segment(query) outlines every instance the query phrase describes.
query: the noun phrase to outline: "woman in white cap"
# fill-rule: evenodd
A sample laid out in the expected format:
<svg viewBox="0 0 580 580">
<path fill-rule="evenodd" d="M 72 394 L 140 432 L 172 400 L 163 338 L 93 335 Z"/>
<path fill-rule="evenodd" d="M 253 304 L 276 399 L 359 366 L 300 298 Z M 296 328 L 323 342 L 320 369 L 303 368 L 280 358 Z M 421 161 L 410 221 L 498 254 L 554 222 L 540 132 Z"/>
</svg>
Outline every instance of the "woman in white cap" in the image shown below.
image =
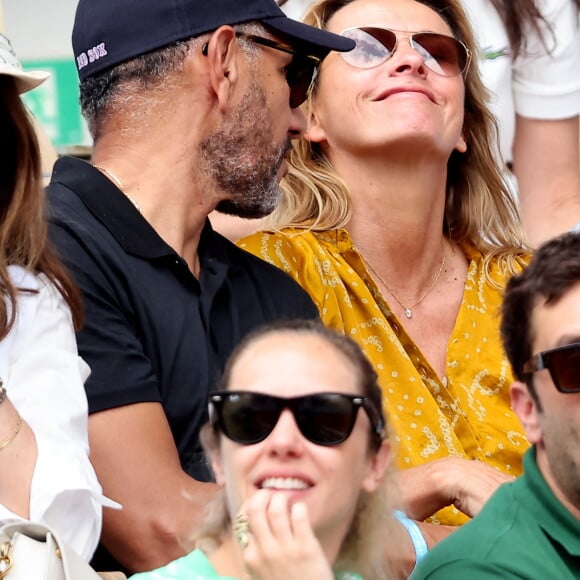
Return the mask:
<svg viewBox="0 0 580 580">
<path fill-rule="evenodd" d="M 82 323 L 82 308 L 80 295 L 47 242 L 39 148 L 32 120 L 19 95 L 36 87 L 49 76 L 44 72 L 24 72 L 7 38 L 0 34 L 0 141 L 3 159 L 0 175 L 0 287 L 4 296 L 0 303 L 0 526 L 14 521 L 29 520 L 46 524 L 56 530 L 64 541 L 89 561 L 100 537 L 102 506 L 107 503 L 88 457 L 87 406 L 83 383 L 90 371 L 77 352 L 74 329 Z"/>
</svg>

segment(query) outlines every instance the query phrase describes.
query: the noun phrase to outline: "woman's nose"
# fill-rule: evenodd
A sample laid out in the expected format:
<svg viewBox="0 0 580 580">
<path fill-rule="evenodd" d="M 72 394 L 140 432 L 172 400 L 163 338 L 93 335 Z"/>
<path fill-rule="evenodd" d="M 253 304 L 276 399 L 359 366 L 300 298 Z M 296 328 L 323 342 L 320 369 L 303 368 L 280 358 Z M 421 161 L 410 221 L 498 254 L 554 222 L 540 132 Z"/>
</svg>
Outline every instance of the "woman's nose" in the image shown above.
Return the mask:
<svg viewBox="0 0 580 580">
<path fill-rule="evenodd" d="M 278 455 L 296 455 L 301 453 L 304 443 L 304 438 L 299 429 L 293 414 L 289 409 L 284 409 L 281 414 L 279 419 L 273 431 L 266 440 L 269 447 L 269 452 Z"/>
<path fill-rule="evenodd" d="M 394 52 L 391 57 L 387 62 L 390 70 L 390 74 L 403 74 L 413 72 L 422 75 L 426 74 L 425 56 L 412 46 L 410 38 L 406 37 L 399 37 Z"/>
</svg>

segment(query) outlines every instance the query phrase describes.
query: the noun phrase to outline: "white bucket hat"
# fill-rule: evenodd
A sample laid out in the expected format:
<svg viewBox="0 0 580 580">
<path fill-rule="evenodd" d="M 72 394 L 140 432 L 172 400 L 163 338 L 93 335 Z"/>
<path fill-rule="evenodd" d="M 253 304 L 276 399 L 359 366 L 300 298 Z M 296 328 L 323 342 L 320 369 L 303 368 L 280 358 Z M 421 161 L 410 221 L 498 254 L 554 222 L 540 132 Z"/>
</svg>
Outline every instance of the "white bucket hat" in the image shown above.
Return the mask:
<svg viewBox="0 0 580 580">
<path fill-rule="evenodd" d="M 8 75 L 15 78 L 16 86 L 19 93 L 23 93 L 33 89 L 46 80 L 51 74 L 45 71 L 23 71 L 22 67 L 7 37 L 0 33 L 0 75 Z"/>
</svg>

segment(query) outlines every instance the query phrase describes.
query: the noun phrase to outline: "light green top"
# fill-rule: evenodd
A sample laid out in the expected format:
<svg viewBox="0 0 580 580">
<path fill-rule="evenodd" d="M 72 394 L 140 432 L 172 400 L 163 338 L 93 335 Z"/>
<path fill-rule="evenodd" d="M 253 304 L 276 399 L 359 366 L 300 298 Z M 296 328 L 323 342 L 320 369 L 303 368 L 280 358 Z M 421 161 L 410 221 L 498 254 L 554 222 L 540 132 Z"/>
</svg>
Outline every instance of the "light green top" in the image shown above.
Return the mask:
<svg viewBox="0 0 580 580">
<path fill-rule="evenodd" d="M 139 573 L 130 577 L 130 580 L 239 580 L 230 576 L 220 576 L 204 553 L 199 550 L 195 550 L 187 555 L 171 562 L 165 566 L 149 572 Z M 364 580 L 357 574 L 346 572 L 340 572 L 335 574 L 335 580 Z"/>
</svg>

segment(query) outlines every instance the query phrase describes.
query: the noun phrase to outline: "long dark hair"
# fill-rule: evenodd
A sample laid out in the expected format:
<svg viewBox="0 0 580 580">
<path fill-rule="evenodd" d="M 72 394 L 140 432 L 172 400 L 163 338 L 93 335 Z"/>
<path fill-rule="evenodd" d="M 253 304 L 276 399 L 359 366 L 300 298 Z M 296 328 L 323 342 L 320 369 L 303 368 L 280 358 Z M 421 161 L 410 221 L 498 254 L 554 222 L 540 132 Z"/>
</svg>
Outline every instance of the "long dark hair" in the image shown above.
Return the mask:
<svg viewBox="0 0 580 580">
<path fill-rule="evenodd" d="M 541 25 L 545 25 L 552 33 L 552 28 L 540 11 L 538 7 L 537 0 L 490 0 L 499 13 L 504 23 L 509 39 L 513 57 L 525 51 L 526 45 L 526 30 L 532 30 L 545 43 L 544 32 Z M 574 0 L 575 4 L 580 8 L 580 0 Z"/>
<path fill-rule="evenodd" d="M 19 265 L 32 272 L 44 274 L 58 289 L 70 307 L 74 323 L 77 328 L 82 324 L 82 305 L 80 293 L 67 274 L 48 240 L 39 146 L 34 126 L 18 92 L 13 77 L 0 74 L 0 147 L 3 157 L 0 173 L 0 288 L 4 295 L 4 300 L 0 300 L 0 340 L 8 334 L 16 318 L 16 300 L 18 289 L 14 287 L 8 273 L 8 265 Z"/>
</svg>

